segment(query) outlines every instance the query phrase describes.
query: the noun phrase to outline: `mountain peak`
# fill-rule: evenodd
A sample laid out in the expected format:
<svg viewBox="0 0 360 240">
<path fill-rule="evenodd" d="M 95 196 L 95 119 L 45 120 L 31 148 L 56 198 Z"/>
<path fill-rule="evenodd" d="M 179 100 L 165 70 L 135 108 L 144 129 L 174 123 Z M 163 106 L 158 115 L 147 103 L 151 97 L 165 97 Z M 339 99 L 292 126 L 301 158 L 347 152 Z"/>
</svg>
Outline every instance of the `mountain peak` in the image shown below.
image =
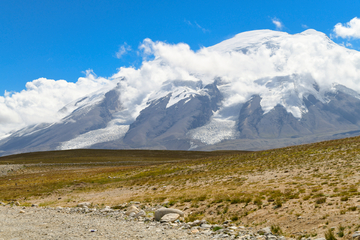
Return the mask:
<svg viewBox="0 0 360 240">
<path fill-rule="evenodd" d="M 360 72 L 358 68 L 360 53 L 335 44 L 325 34 L 312 29 L 302 32 L 294 35 L 279 31 L 259 30 L 241 33 L 214 46 L 195 52 L 186 44 L 175 45 L 148 41 L 156 58 L 145 60 L 140 68 L 121 68 L 107 87 L 66 105 L 59 113 L 67 116 L 61 121 L 46 125 L 36 125 L 0 140 L 0 151 L 24 151 L 77 148 L 81 147 L 104 148 L 135 148 L 212 150 L 216 148 L 213 143 L 221 149 L 261 149 L 309 142 L 323 138 L 330 139 L 357 130 L 360 126 Z"/>
<path fill-rule="evenodd" d="M 289 36 L 289 34 L 285 32 L 269 30 L 265 29 L 263 30 L 256 30 L 240 33 L 229 39 L 225 40 L 220 43 L 210 47 L 208 49 L 215 51 L 225 52 L 232 51 L 257 45 L 259 45 L 270 40 Z"/>
</svg>

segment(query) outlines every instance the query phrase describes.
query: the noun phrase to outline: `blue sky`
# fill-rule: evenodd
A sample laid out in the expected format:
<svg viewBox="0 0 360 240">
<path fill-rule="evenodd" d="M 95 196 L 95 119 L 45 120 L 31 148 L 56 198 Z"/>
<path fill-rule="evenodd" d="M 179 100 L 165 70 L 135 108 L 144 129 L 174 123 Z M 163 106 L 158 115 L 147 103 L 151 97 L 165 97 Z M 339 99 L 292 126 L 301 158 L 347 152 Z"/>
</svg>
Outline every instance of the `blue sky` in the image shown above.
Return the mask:
<svg viewBox="0 0 360 240">
<path fill-rule="evenodd" d="M 268 29 L 285 31 L 291 34 L 298 33 L 310 28 L 320 31 L 328 35 L 333 34 L 334 26 L 339 23 L 346 24 L 352 19 L 359 16 L 360 2 L 356 1 L 217 1 L 210 0 L 204 1 L 175 0 L 171 1 L 155 1 L 75 0 L 48 1 L 30 0 L 0 0 L 0 96 L 4 95 L 4 91 L 20 91 L 25 88 L 25 83 L 41 77 L 58 80 L 64 79 L 70 82 L 76 82 L 79 77 L 83 76 L 84 71 L 91 69 L 99 76 L 110 77 L 121 66 L 137 66 L 141 63 L 141 59 L 136 52 L 139 46 L 145 38 L 170 43 L 186 42 L 194 50 L 216 44 L 241 32 L 260 29 Z M 354 49 L 359 49 L 359 39 L 333 38 L 338 43 L 351 43 Z"/>
</svg>

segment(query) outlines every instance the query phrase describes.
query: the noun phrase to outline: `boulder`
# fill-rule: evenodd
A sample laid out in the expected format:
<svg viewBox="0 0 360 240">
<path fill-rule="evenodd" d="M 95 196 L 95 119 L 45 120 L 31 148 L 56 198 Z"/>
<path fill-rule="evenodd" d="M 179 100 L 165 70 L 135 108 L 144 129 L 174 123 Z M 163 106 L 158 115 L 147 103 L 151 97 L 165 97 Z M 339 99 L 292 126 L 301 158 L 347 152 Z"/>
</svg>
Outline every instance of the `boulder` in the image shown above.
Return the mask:
<svg viewBox="0 0 360 240">
<path fill-rule="evenodd" d="M 203 225 L 202 223 L 200 227 L 203 229 L 208 229 L 212 228 L 212 225 L 204 223 Z"/>
<path fill-rule="evenodd" d="M 165 214 L 160 220 L 160 222 L 173 222 L 177 220 L 180 216 L 179 214 L 175 213 L 168 213 L 170 214 Z"/>
<path fill-rule="evenodd" d="M 112 207 L 108 206 L 105 206 L 105 208 L 99 211 L 102 212 L 111 212 L 114 210 L 110 208 Z"/>
<path fill-rule="evenodd" d="M 192 229 L 191 232 L 192 233 L 194 234 L 199 233 L 199 230 L 197 229 Z"/>
<path fill-rule="evenodd" d="M 128 207 L 125 214 L 128 216 L 132 215 L 133 216 L 134 216 L 141 211 L 134 205 L 132 205 Z"/>
<path fill-rule="evenodd" d="M 78 204 L 77 203 L 77 207 L 86 208 L 86 207 L 90 207 L 91 205 L 91 203 L 89 202 L 83 202 Z"/>
<path fill-rule="evenodd" d="M 139 217 L 145 217 L 146 216 L 146 212 L 144 210 L 140 210 L 139 212 L 134 215 L 134 217 L 138 218 Z"/>
<path fill-rule="evenodd" d="M 170 213 L 174 213 L 178 214 L 182 217 L 184 216 L 184 212 L 181 211 L 181 210 L 169 208 L 163 208 L 165 207 L 161 208 L 155 211 L 155 212 L 154 216 L 156 221 L 160 221 L 163 216 Z"/>
</svg>

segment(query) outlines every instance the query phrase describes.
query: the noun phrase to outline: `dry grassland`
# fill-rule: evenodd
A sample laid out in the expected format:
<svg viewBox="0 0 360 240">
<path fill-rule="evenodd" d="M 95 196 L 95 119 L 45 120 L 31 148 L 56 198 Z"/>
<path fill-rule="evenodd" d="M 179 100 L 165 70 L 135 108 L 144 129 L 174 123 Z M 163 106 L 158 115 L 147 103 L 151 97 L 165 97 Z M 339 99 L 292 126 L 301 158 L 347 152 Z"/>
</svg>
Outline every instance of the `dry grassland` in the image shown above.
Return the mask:
<svg viewBox="0 0 360 240">
<path fill-rule="evenodd" d="M 267 226 L 279 226 L 285 236 L 297 238 L 303 236 L 311 237 L 320 236 L 330 228 L 334 228 L 335 238 L 349 238 L 354 231 L 360 229 L 360 194 L 359 190 L 360 178 L 360 137 L 344 139 L 258 152 L 192 152 L 170 151 L 138 151 L 84 150 L 23 154 L 0 158 L 0 164 L 20 164 L 25 165 L 21 169 L 9 172 L 7 176 L 0 176 L 0 201 L 8 202 L 16 200 L 25 205 L 38 204 L 42 206 L 75 206 L 78 202 L 88 201 L 101 206 L 107 205 L 117 206 L 125 202 L 136 201 L 144 205 L 153 205 L 160 204 L 186 211 L 186 220 L 205 219 L 212 223 L 220 223 L 225 220 L 231 220 L 237 224 L 259 228 Z"/>
</svg>

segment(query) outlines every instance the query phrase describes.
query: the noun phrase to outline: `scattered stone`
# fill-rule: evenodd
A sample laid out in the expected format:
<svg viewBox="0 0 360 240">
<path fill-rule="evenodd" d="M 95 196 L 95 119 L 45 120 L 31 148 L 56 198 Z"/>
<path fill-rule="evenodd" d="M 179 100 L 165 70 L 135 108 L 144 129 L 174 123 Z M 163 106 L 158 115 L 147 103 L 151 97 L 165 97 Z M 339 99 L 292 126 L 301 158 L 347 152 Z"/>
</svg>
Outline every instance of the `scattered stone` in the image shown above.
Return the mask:
<svg viewBox="0 0 360 240">
<path fill-rule="evenodd" d="M 226 238 L 230 236 L 228 234 L 220 233 L 222 234 L 218 234 L 214 236 L 215 239 L 220 238 Z"/>
<path fill-rule="evenodd" d="M 2 202 L 0 202 L 0 205 L 5 206 L 6 204 Z"/>
<path fill-rule="evenodd" d="M 227 224 L 231 223 L 231 220 L 225 220 L 223 223 L 223 225 L 227 225 Z"/>
<path fill-rule="evenodd" d="M 360 231 L 357 231 L 353 233 L 352 238 L 354 240 L 360 240 Z"/>
<path fill-rule="evenodd" d="M 20 210 L 19 213 L 25 213 L 25 211 L 24 210 Z"/>
<path fill-rule="evenodd" d="M 213 226 L 212 225 L 204 223 L 205 224 L 201 224 L 201 228 L 208 229 L 209 229 Z"/>
<path fill-rule="evenodd" d="M 146 216 L 146 212 L 144 210 L 140 210 L 139 212 L 134 215 L 134 217 L 138 218 L 139 217 L 145 217 Z"/>
<path fill-rule="evenodd" d="M 105 206 L 105 208 L 99 211 L 102 212 L 111 212 L 114 210 L 110 208 L 112 207 L 108 206 Z"/>
<path fill-rule="evenodd" d="M 160 221 L 163 216 L 170 213 L 174 213 L 178 214 L 182 217 L 184 216 L 184 212 L 181 211 L 181 210 L 169 208 L 163 208 L 165 207 L 161 208 L 155 211 L 155 215 L 154 216 L 156 221 Z"/>
<path fill-rule="evenodd" d="M 264 228 L 263 228 L 259 230 L 258 229 L 258 234 L 264 235 L 273 233 L 271 232 L 271 228 L 270 227 L 266 227 Z"/>
<path fill-rule="evenodd" d="M 128 216 L 132 215 L 134 216 L 138 213 L 139 213 L 140 210 L 134 205 L 132 205 L 128 207 L 125 214 Z"/>
<path fill-rule="evenodd" d="M 32 204 L 31 207 L 37 207 L 35 208 L 40 207 L 36 204 Z"/>
<path fill-rule="evenodd" d="M 267 234 L 266 236 L 266 240 L 276 240 L 277 238 L 277 237 L 271 234 Z"/>
<path fill-rule="evenodd" d="M 196 229 L 193 229 L 192 228 L 191 233 L 196 234 L 194 233 L 199 233 L 199 230 L 195 228 Z"/>
<path fill-rule="evenodd" d="M 173 222 L 177 220 L 180 216 L 179 214 L 175 213 L 168 213 L 170 214 L 165 214 L 160 220 L 161 223 L 168 222 Z"/>
<path fill-rule="evenodd" d="M 89 202 L 83 202 L 78 204 L 77 203 L 77 207 L 85 208 L 86 207 L 90 207 L 91 205 L 91 203 Z"/>
<path fill-rule="evenodd" d="M 197 226 L 201 224 L 200 221 L 201 220 L 196 220 L 193 222 L 189 222 L 189 225 L 192 226 Z"/>
<path fill-rule="evenodd" d="M 20 206 L 20 204 L 17 200 L 14 204 L 16 206 Z"/>
</svg>

